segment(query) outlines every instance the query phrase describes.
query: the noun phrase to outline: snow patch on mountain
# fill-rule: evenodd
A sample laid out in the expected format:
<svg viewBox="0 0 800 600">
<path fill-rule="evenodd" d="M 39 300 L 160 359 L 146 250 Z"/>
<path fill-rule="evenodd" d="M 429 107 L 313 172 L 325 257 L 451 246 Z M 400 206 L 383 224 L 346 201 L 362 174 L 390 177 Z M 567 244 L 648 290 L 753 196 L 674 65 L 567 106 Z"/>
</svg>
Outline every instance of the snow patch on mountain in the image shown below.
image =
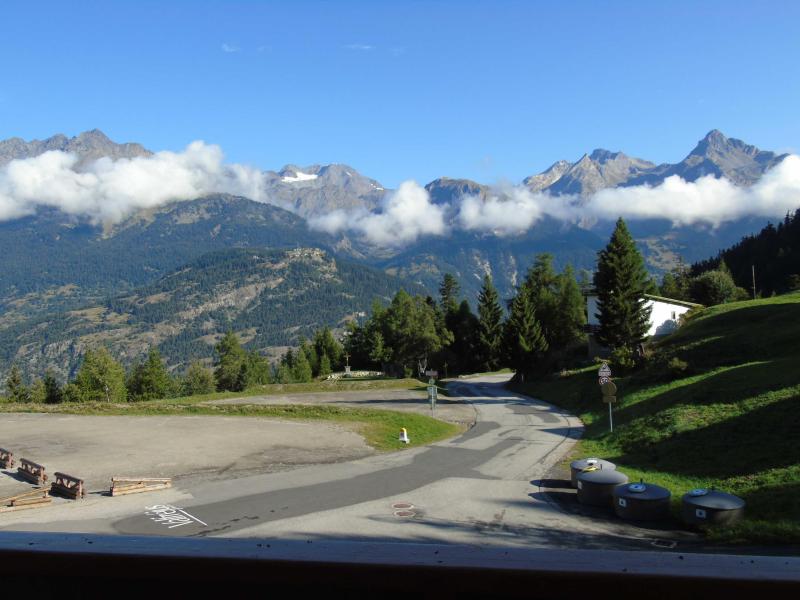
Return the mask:
<svg viewBox="0 0 800 600">
<path fill-rule="evenodd" d="M 309 181 L 314 180 L 318 178 L 318 174 L 305 173 L 297 171 L 294 176 L 283 176 L 282 181 L 286 183 L 293 183 L 305 181 Z"/>
</svg>

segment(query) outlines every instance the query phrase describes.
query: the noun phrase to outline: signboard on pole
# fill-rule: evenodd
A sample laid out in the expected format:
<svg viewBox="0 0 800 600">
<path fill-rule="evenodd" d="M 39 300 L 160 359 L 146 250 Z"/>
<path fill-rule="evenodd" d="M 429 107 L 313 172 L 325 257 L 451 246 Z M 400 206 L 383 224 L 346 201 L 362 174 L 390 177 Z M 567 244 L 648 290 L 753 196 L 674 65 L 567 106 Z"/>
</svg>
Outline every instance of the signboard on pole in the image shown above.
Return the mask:
<svg viewBox="0 0 800 600">
<path fill-rule="evenodd" d="M 437 399 L 438 393 L 437 387 L 434 385 L 429 385 L 427 389 L 428 391 L 428 395 L 431 411 L 435 410 L 436 406 Z"/>
</svg>

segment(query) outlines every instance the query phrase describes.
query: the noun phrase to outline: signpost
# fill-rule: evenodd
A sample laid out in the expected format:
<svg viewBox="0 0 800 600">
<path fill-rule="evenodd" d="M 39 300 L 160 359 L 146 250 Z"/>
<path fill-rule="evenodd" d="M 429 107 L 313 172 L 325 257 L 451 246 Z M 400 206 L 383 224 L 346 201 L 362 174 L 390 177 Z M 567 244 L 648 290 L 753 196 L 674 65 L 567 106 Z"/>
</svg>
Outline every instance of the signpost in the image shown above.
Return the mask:
<svg viewBox="0 0 800 600">
<path fill-rule="evenodd" d="M 611 380 L 611 370 L 607 363 L 603 363 L 598 372 L 599 380 L 603 401 L 608 404 L 609 412 L 609 420 L 610 432 L 613 432 L 613 426 L 612 405 L 616 400 L 616 395 L 617 387 Z"/>
<path fill-rule="evenodd" d="M 434 411 L 436 407 L 437 395 L 437 389 L 435 380 L 432 376 L 428 382 L 428 394 L 430 406 L 432 411 Z"/>
</svg>

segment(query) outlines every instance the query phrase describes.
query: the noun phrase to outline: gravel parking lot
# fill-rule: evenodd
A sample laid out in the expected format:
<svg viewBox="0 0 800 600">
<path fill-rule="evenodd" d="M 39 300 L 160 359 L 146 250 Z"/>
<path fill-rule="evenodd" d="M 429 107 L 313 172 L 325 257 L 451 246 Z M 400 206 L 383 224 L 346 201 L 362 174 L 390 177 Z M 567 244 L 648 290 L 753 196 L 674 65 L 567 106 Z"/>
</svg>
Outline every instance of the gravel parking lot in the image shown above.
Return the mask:
<svg viewBox="0 0 800 600">
<path fill-rule="evenodd" d="M 304 464 L 336 462 L 363 457 L 374 453 L 361 436 L 339 425 L 318 422 L 286 421 L 254 417 L 167 416 L 84 416 L 57 414 L 1 414 L 0 419 L 0 446 L 12 451 L 17 459 L 24 457 L 43 465 L 52 479 L 54 472 L 59 471 L 84 479 L 89 490 L 109 489 L 111 476 L 136 476 L 216 479 L 282 470 Z M 0 496 L 10 495 L 31 487 L 17 478 L 15 469 L 0 473 Z"/>
</svg>

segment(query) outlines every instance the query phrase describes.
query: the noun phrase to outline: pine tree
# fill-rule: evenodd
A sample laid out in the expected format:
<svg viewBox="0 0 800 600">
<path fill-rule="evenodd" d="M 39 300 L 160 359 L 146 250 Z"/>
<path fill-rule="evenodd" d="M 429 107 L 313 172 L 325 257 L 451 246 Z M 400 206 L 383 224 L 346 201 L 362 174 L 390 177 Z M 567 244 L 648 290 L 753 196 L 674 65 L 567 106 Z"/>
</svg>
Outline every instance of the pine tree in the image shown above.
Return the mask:
<svg viewBox="0 0 800 600">
<path fill-rule="evenodd" d="M 433 308 L 420 296 L 411 296 L 401 289 L 394 297 L 386 313 L 384 342 L 391 350 L 392 359 L 405 368 L 415 369 L 418 361 L 425 361 L 434 353 L 441 349 L 444 343 L 436 326 L 436 318 Z"/>
<path fill-rule="evenodd" d="M 458 310 L 458 297 L 460 293 L 460 287 L 455 277 L 451 273 L 446 273 L 443 278 L 442 282 L 439 289 L 440 295 L 440 305 L 443 312 L 447 315 L 454 313 Z"/>
<path fill-rule="evenodd" d="M 6 383 L 6 389 L 10 400 L 14 402 L 29 402 L 29 390 L 24 384 L 21 371 L 15 363 L 11 368 Z"/>
<path fill-rule="evenodd" d="M 241 383 L 241 370 L 246 358 L 246 354 L 240 343 L 238 338 L 232 331 L 228 331 L 215 347 L 218 357 L 214 374 L 218 391 L 242 391 L 237 389 Z"/>
<path fill-rule="evenodd" d="M 490 276 L 486 274 L 479 296 L 478 312 L 479 324 L 478 336 L 480 347 L 480 357 L 483 369 L 490 371 L 496 370 L 500 366 L 501 356 L 502 334 L 502 323 L 503 313 L 499 300 L 499 296 Z"/>
<path fill-rule="evenodd" d="M 479 320 L 472 312 L 467 300 L 462 300 L 453 318 L 452 332 L 453 340 L 450 346 L 455 355 L 455 369 L 460 372 L 473 372 L 479 368 L 479 356 L 480 349 L 478 336 L 479 332 Z"/>
<path fill-rule="evenodd" d="M 162 399 L 171 395 L 173 388 L 172 379 L 166 369 L 164 362 L 158 349 L 152 348 L 148 353 L 146 360 L 135 366 L 127 383 L 129 399 L 136 401 Z"/>
<path fill-rule="evenodd" d="M 506 342 L 508 353 L 509 363 L 522 380 L 536 368 L 536 363 L 543 353 L 547 351 L 548 345 L 536 316 L 534 307 L 528 293 L 524 288 L 519 290 L 512 302 L 510 315 L 506 325 Z"/>
<path fill-rule="evenodd" d="M 44 383 L 42 379 L 36 378 L 32 383 L 29 388 L 28 399 L 29 397 L 29 402 L 38 403 L 44 403 L 46 396 L 46 391 Z"/>
<path fill-rule="evenodd" d="M 323 354 L 320 361 L 319 376 L 326 377 L 331 374 L 331 363 L 329 359 L 327 354 Z"/>
<path fill-rule="evenodd" d="M 275 382 L 279 384 L 287 384 L 293 382 L 293 377 L 292 372 L 290 368 L 287 364 L 282 362 L 278 367 L 275 376 Z"/>
<path fill-rule="evenodd" d="M 594 281 L 598 296 L 598 317 L 600 325 L 597 338 L 600 343 L 610 348 L 615 349 L 624 347 L 632 350 L 646 337 L 649 326 L 650 309 L 644 296 L 651 284 L 641 254 L 639 253 L 623 219 L 619 218 L 608 245 L 598 253 L 598 266 Z"/>
<path fill-rule="evenodd" d="M 85 401 L 123 402 L 127 400 L 127 390 L 125 384 L 125 372 L 123 368 L 111 355 L 105 347 L 101 347 L 95 350 L 88 349 L 85 354 L 80 368 L 74 380 L 75 390 L 78 400 Z"/>
<path fill-rule="evenodd" d="M 316 346 L 301 338 L 300 346 L 300 350 L 304 352 L 311 368 L 314 376 L 318 375 L 320 371 L 320 356 L 317 351 Z"/>
<path fill-rule="evenodd" d="M 344 350 L 342 346 L 334 337 L 329 327 L 325 327 L 317 331 L 314 338 L 314 347 L 317 356 L 321 360 L 322 355 L 327 355 L 330 362 L 331 369 L 340 369 L 343 364 L 343 354 Z"/>
<path fill-rule="evenodd" d="M 550 342 L 551 348 L 559 352 L 567 351 L 584 337 L 583 329 L 586 321 L 585 312 L 585 303 L 583 295 L 575 278 L 574 272 L 571 265 L 567 265 L 562 274 L 558 275 L 556 283 L 556 319 Z"/>
<path fill-rule="evenodd" d="M 293 374 L 294 381 L 302 383 L 312 381 L 313 377 L 311 367 L 304 352 L 300 351 L 296 352 Z"/>
<path fill-rule="evenodd" d="M 63 402 L 63 391 L 52 371 L 48 370 L 45 374 L 43 382 L 45 390 L 45 403 L 50 404 L 55 404 Z"/>
</svg>

